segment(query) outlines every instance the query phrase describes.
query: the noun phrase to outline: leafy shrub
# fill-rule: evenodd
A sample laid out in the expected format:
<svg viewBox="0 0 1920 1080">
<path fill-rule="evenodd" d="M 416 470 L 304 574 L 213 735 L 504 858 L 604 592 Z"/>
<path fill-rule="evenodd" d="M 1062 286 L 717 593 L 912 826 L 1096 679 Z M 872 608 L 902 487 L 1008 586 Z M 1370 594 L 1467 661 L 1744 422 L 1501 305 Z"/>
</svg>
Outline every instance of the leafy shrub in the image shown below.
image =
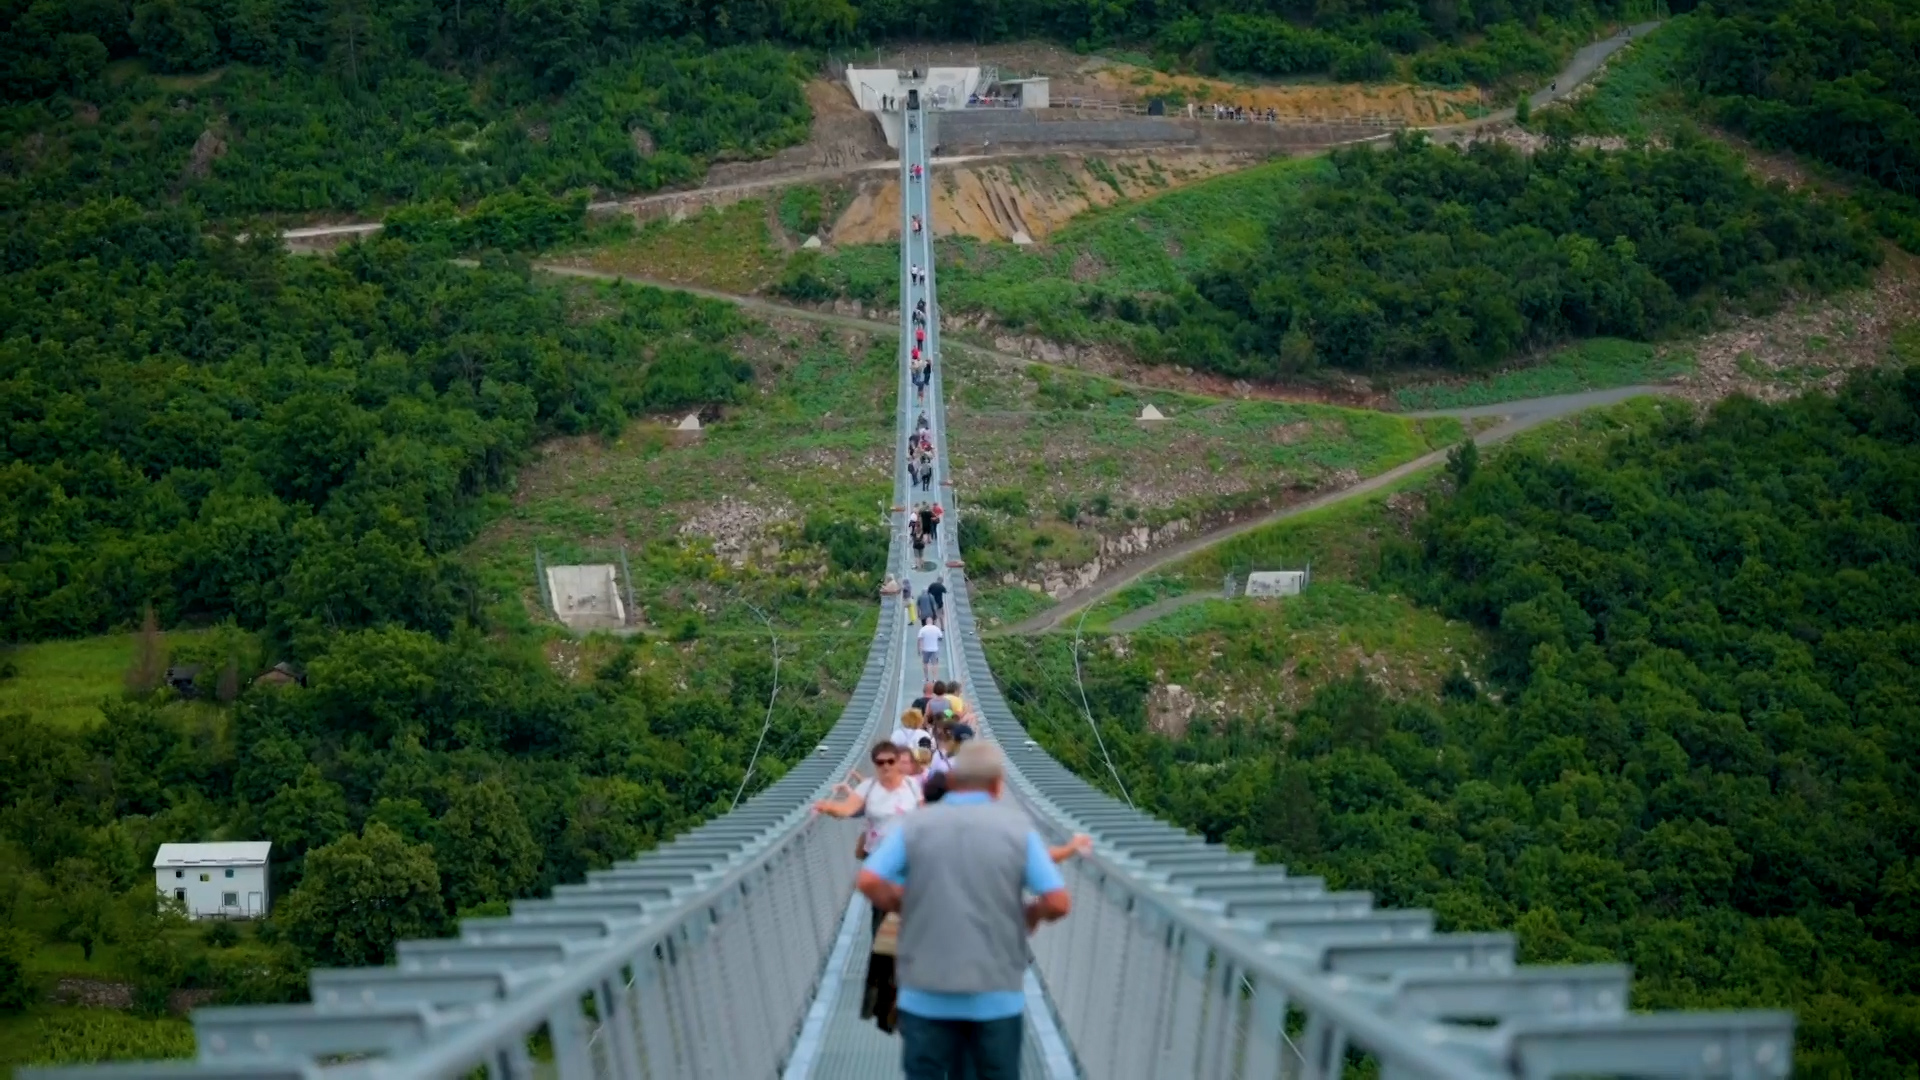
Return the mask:
<svg viewBox="0 0 1920 1080">
<path fill-rule="evenodd" d="M 1333 64 L 1332 73 L 1337 80 L 1355 82 L 1369 82 L 1383 80 L 1393 73 L 1393 58 L 1384 45 L 1375 42 L 1364 45 L 1351 46 L 1343 50 Z"/>
<path fill-rule="evenodd" d="M 1284 75 L 1328 71 L 1344 50 L 1343 42 L 1332 35 L 1320 31 L 1301 29 L 1283 19 L 1269 16 L 1243 15 L 1218 15 L 1211 22 L 1213 56 L 1225 69 L 1272 75 Z"/>
<path fill-rule="evenodd" d="M 809 515 L 803 525 L 802 538 L 805 542 L 825 549 L 834 568 L 862 575 L 876 582 L 884 571 L 889 542 L 886 530 L 876 525 L 858 523 L 844 519 Z"/>
<path fill-rule="evenodd" d="M 822 302 L 834 299 L 838 291 L 824 274 L 821 255 L 817 251 L 803 250 L 792 255 L 786 262 L 774 287 L 780 295 L 803 302 Z"/>
<path fill-rule="evenodd" d="M 752 367 L 727 350 L 716 346 L 693 343 L 671 342 L 662 345 L 658 354 L 646 371 L 639 395 L 639 405 L 646 412 L 671 412 L 697 405 L 729 403 L 737 400 L 741 387 L 752 379 Z"/>
<path fill-rule="evenodd" d="M 782 224 L 790 233 L 804 237 L 818 233 L 825 221 L 827 194 L 819 188 L 808 184 L 789 188 L 782 193 L 778 206 L 778 215 Z"/>
<path fill-rule="evenodd" d="M 970 576 L 983 579 L 1024 568 L 1025 563 L 1020 554 L 1012 545 L 1008 534 L 981 515 L 962 515 L 957 540 Z"/>
<path fill-rule="evenodd" d="M 16 1013 L 31 1007 L 41 999 L 44 990 L 28 968 L 38 944 L 31 935 L 21 930 L 8 928 L 0 930 L 0 1013 Z"/>
<path fill-rule="evenodd" d="M 995 488 L 985 490 L 975 500 L 980 506 L 1000 512 L 1016 519 L 1023 519 L 1029 516 L 1029 505 L 1026 491 L 1018 488 Z"/>
<path fill-rule="evenodd" d="M 535 193 L 510 192 L 485 198 L 465 214 L 445 200 L 401 208 L 386 217 L 385 228 L 398 239 L 440 245 L 455 251 L 494 249 L 506 251 L 539 251 L 579 239 L 584 233 L 587 198 L 580 192 L 561 200 Z"/>
</svg>

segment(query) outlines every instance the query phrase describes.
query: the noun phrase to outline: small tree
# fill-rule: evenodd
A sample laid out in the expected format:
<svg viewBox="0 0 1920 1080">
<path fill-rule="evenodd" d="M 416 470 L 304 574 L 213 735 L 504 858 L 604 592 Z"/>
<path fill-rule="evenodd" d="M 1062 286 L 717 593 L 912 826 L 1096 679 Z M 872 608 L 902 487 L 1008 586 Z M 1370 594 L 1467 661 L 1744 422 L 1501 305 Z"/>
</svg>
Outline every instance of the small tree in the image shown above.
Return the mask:
<svg viewBox="0 0 1920 1080">
<path fill-rule="evenodd" d="M 1448 453 L 1447 470 L 1455 477 L 1458 488 L 1463 488 L 1469 483 L 1477 471 L 1478 461 L 1477 445 L 1470 437 Z"/>
<path fill-rule="evenodd" d="M 134 660 L 126 675 L 126 684 L 129 692 L 136 695 L 146 695 L 158 689 L 165 675 L 166 661 L 165 643 L 153 608 L 150 603 L 145 609 L 141 628 L 136 636 Z"/>
<path fill-rule="evenodd" d="M 1515 123 L 1524 128 L 1531 121 L 1531 104 L 1529 95 L 1523 92 L 1516 103 L 1515 112 Z"/>
<path fill-rule="evenodd" d="M 230 656 L 221 669 L 216 686 L 216 699 L 222 703 L 232 703 L 239 695 L 239 671 L 237 659 Z"/>
<path fill-rule="evenodd" d="M 90 860 L 70 858 L 61 861 L 54 871 L 54 902 L 57 906 L 56 931 L 60 939 L 81 946 L 85 960 L 90 962 L 98 945 L 112 933 L 115 902 L 102 870 Z"/>
<path fill-rule="evenodd" d="M 350 835 L 313 851 L 308 857 L 305 877 L 299 887 L 282 902 L 276 917 L 291 939 L 317 964 L 344 967 L 382 965 L 391 959 L 395 940 L 434 936 L 447 922 L 439 872 L 431 846 L 410 844 L 390 827 L 372 821 L 358 837 Z"/>
</svg>

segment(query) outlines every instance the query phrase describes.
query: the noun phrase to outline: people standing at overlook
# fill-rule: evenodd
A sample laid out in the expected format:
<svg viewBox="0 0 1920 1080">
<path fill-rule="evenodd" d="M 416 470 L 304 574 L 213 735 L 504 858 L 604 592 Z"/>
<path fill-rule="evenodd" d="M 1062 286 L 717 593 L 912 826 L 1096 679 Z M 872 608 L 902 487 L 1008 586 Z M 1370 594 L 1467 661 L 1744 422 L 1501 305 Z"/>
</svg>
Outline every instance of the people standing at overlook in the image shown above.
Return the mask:
<svg viewBox="0 0 1920 1080">
<path fill-rule="evenodd" d="M 1071 897 L 1045 843 L 1018 806 L 1000 799 L 1005 766 L 998 748 L 975 739 L 959 746 L 946 773 L 947 795 L 939 802 L 905 818 L 866 860 L 855 883 L 877 911 L 901 913 L 895 965 L 903 1071 L 907 1080 L 947 1080 L 954 1075 L 989 1080 L 1015 1080 L 1019 1075 L 1025 1004 L 1023 980 L 1031 959 L 1027 936 L 1041 924 L 1070 914 Z"/>
</svg>

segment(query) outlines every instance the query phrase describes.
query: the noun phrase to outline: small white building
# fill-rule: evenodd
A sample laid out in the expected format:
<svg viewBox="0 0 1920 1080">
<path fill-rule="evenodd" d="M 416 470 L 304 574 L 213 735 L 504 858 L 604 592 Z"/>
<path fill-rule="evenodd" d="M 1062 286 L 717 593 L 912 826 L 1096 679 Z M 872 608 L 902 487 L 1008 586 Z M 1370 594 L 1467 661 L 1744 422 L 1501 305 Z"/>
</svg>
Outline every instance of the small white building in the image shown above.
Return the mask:
<svg viewBox="0 0 1920 1080">
<path fill-rule="evenodd" d="M 1272 571 L 1252 572 L 1248 576 L 1244 594 L 1250 598 L 1267 598 L 1299 595 L 1310 582 L 1310 569 L 1298 571 Z"/>
<path fill-rule="evenodd" d="M 269 907 L 268 864 L 271 842 L 172 843 L 161 845 L 154 861 L 157 887 L 162 894 L 182 902 L 191 918 L 233 918 L 265 916 Z"/>
</svg>

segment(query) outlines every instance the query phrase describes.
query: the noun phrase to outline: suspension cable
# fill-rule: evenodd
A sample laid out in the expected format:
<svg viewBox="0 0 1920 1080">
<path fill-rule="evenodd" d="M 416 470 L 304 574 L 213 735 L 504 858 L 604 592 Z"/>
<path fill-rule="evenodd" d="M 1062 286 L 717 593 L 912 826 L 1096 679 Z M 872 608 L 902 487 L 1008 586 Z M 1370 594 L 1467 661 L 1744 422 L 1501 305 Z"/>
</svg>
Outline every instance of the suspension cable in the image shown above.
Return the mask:
<svg viewBox="0 0 1920 1080">
<path fill-rule="evenodd" d="M 772 683 L 763 725 L 745 773 L 730 806 L 730 810 L 737 807 L 752 776 L 769 730 L 779 687 L 780 650 L 776 631 L 770 617 L 759 608 L 739 595 L 736 588 L 733 597 L 760 617 L 767 627 L 771 641 Z"/>
<path fill-rule="evenodd" d="M 1108 752 L 1098 726 L 1092 715 L 1084 687 L 1080 653 L 1083 625 L 1091 605 L 1082 612 L 1077 622 L 1072 648 L 1075 678 L 1086 722 L 1092 731 L 1106 767 L 1130 808 L 1137 809 L 1124 781 Z"/>
</svg>

